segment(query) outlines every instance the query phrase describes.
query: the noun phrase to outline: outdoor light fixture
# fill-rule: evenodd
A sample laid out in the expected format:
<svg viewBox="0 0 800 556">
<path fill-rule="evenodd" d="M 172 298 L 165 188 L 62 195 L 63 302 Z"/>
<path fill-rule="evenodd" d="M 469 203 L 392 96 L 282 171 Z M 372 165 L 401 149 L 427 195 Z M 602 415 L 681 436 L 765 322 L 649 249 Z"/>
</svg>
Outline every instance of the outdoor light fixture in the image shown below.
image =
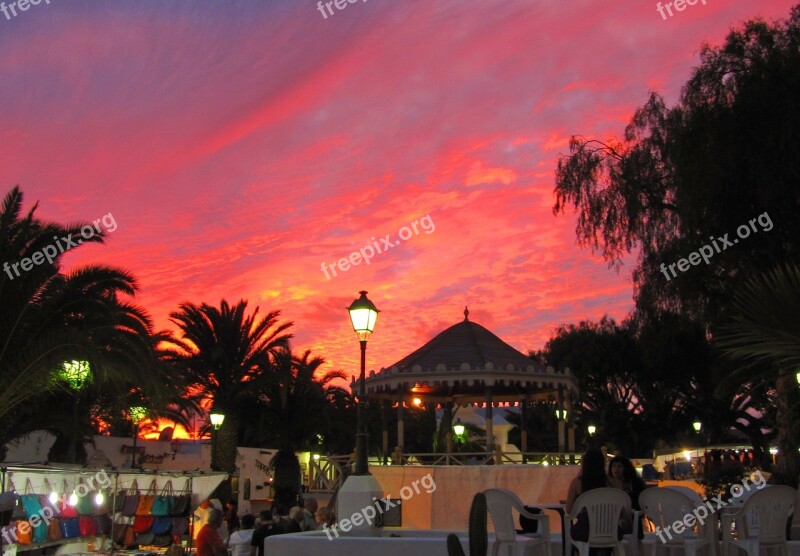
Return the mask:
<svg viewBox="0 0 800 556">
<path fill-rule="evenodd" d="M 699 433 L 701 429 L 702 425 L 703 424 L 699 421 L 695 421 L 692 425 L 695 431 L 695 432 Z"/>
<path fill-rule="evenodd" d="M 800 385 L 800 371 L 798 371 L 796 375 L 796 379 L 799 385 Z"/>
<path fill-rule="evenodd" d="M 595 434 L 596 430 L 596 426 L 594 425 L 588 425 L 587 430 L 589 435 L 592 436 Z"/>
<path fill-rule="evenodd" d="M 137 468 L 136 460 L 137 452 L 137 446 L 139 430 L 139 424 L 142 419 L 144 419 L 147 413 L 147 409 L 140 406 L 133 407 L 130 407 L 128 411 L 130 419 L 134 426 L 133 435 L 133 446 L 131 462 L 131 468 Z"/>
<path fill-rule="evenodd" d="M 683 453 L 684 457 L 687 461 L 691 461 L 691 452 L 687 450 L 686 449 Z"/>
<path fill-rule="evenodd" d="M 100 506 L 104 503 L 105 498 L 104 494 L 100 491 L 99 493 L 98 491 L 94 498 L 94 502 L 96 506 Z"/>
<path fill-rule="evenodd" d="M 422 402 L 421 398 L 417 397 L 414 397 L 412 400 L 412 404 L 416 407 L 420 407 L 422 403 Z"/>
<path fill-rule="evenodd" d="M 359 340 L 361 352 L 359 390 L 357 410 L 356 459 L 355 476 L 369 475 L 368 466 L 366 421 L 366 390 L 365 383 L 366 349 L 367 341 L 374 329 L 379 311 L 376 307 L 367 297 L 367 291 L 361 290 L 359 298 L 353 301 L 347 309 L 349 313 L 353 328 Z"/>
<path fill-rule="evenodd" d="M 68 383 L 74 390 L 80 390 L 87 381 L 90 375 L 90 364 L 86 361 L 71 360 L 73 361 L 64 362 L 61 367 L 57 372 L 57 376 Z"/>
<path fill-rule="evenodd" d="M 214 429 L 214 430 L 218 430 L 224 422 L 225 416 L 224 414 L 217 412 L 212 412 L 210 415 L 210 421 Z"/>
<path fill-rule="evenodd" d="M 465 430 L 465 426 L 464 426 L 459 418 L 453 426 L 453 430 L 457 437 L 461 437 L 464 434 Z"/>
<path fill-rule="evenodd" d="M 358 337 L 359 341 L 366 342 L 373 331 L 376 323 L 377 316 L 379 311 L 371 301 L 366 297 L 367 291 L 361 290 L 359 298 L 354 301 L 348 308 L 352 325 Z"/>
<path fill-rule="evenodd" d="M 567 414 L 567 410 L 565 409 L 560 409 L 560 408 L 555 410 L 555 412 L 557 419 L 562 420 L 566 420 Z"/>
</svg>

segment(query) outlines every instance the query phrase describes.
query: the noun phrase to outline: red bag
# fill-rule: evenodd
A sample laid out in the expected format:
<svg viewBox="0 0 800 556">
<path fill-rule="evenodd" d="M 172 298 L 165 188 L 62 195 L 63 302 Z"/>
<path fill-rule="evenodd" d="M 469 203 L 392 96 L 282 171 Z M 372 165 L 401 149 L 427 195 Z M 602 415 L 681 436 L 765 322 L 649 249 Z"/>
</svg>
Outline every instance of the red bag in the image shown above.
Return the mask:
<svg viewBox="0 0 800 556">
<path fill-rule="evenodd" d="M 132 528 L 134 533 L 139 534 L 148 533 L 151 529 L 155 518 L 151 516 L 136 516 Z"/>
<path fill-rule="evenodd" d="M 86 537 L 97 536 L 97 524 L 92 516 L 80 516 L 79 521 L 79 529 L 81 537 Z"/>
<path fill-rule="evenodd" d="M 78 518 L 78 512 L 76 507 L 69 504 L 68 501 L 71 494 L 68 492 L 66 480 L 64 480 L 62 484 L 63 492 L 63 497 L 58 503 L 60 510 L 59 517 L 64 518 Z"/>
</svg>

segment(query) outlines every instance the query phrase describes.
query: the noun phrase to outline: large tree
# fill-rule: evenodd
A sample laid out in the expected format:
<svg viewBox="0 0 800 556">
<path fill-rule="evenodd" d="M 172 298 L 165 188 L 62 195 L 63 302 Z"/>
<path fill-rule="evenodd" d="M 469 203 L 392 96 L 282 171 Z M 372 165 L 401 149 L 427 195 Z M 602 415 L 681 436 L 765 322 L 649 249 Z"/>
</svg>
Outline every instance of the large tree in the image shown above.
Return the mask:
<svg viewBox="0 0 800 556">
<path fill-rule="evenodd" d="M 91 385 L 91 390 L 112 395 L 124 392 L 135 385 L 154 392 L 161 382 L 152 348 L 152 324 L 146 312 L 128 299 L 138 291 L 137 282 L 128 271 L 101 265 L 84 266 L 63 274 L 61 264 L 65 245 L 77 249 L 90 242 L 104 242 L 104 232 L 99 230 L 81 237 L 81 229 L 92 224 L 83 222 L 64 225 L 36 217 L 37 204 L 23 214 L 23 192 L 16 186 L 6 195 L 0 208 L 0 261 L 4 262 L 0 280 L 0 445 L 40 427 L 49 430 L 66 444 L 61 459 L 77 462 L 82 451 L 83 433 L 76 434 L 88 420 L 88 413 L 81 410 L 83 386 Z M 49 399 L 53 392 L 72 404 L 71 417 L 66 420 L 51 412 Z M 81 371 L 70 378 L 64 364 Z"/>
<path fill-rule="evenodd" d="M 258 307 L 247 316 L 247 301 L 242 300 L 233 306 L 223 299 L 218 308 L 207 304 L 182 303 L 179 310 L 170 314 L 171 321 L 177 326 L 180 337 L 172 336 L 161 348 L 163 359 L 174 367 L 190 398 L 224 414 L 225 419 L 215 438 L 216 449 L 212 455 L 212 464 L 220 470 L 231 472 L 235 470 L 236 449 L 240 436 L 239 431 L 246 399 L 256 399 L 271 378 L 273 359 L 281 348 L 285 347 L 292 336 L 285 332 L 292 326 L 291 322 L 279 322 L 280 311 L 271 311 L 260 317 Z M 219 495 L 226 499 L 230 497 L 229 483 L 225 482 Z"/>
<path fill-rule="evenodd" d="M 656 92 L 635 113 L 622 138 L 603 141 L 573 136 L 569 155 L 559 160 L 556 178 L 556 214 L 574 206 L 578 213 L 577 243 L 600 250 L 608 261 L 617 265 L 627 253 L 639 254 L 633 274 L 637 322 L 658 321 L 664 313 L 680 314 L 693 321 L 712 339 L 730 315 L 734 293 L 765 269 L 797 258 L 800 224 L 796 216 L 800 201 L 800 159 L 796 155 L 800 138 L 800 5 L 794 7 L 788 20 L 771 23 L 756 19 L 732 30 L 722 46 L 702 46 L 699 65 L 683 88 L 678 104 L 669 108 Z M 708 371 L 720 376 L 734 376 L 739 363 L 719 359 L 712 353 Z M 785 370 L 772 366 L 770 380 L 775 380 Z M 737 375 L 750 382 L 754 375 Z"/>
</svg>

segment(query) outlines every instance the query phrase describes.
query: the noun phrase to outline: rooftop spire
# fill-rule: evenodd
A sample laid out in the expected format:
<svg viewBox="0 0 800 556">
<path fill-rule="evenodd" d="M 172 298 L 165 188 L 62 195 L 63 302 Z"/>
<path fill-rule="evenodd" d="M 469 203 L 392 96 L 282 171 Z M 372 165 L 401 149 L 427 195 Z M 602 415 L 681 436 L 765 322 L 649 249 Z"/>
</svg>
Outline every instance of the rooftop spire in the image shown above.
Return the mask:
<svg viewBox="0 0 800 556">
<path fill-rule="evenodd" d="M 464 320 L 467 321 L 468 321 L 468 317 L 469 313 L 467 306 L 465 306 L 464 313 Z"/>
</svg>

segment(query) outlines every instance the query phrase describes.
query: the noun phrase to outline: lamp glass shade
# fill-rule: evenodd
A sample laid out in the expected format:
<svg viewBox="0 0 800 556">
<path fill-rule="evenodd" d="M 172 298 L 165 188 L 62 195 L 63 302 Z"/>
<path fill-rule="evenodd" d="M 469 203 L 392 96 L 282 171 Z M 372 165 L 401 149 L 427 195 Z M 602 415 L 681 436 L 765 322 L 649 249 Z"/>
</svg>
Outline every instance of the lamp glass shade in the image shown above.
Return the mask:
<svg viewBox="0 0 800 556">
<path fill-rule="evenodd" d="M 366 297 L 367 291 L 359 291 L 361 296 L 352 303 L 348 308 L 352 325 L 360 341 L 366 341 L 374 329 L 379 311 L 371 301 Z"/>
<path fill-rule="evenodd" d="M 453 430 L 455 434 L 459 437 L 463 435 L 465 430 L 465 426 L 461 423 L 460 418 L 453 426 Z"/>
<path fill-rule="evenodd" d="M 798 371 L 796 375 L 796 379 L 799 385 L 800 383 L 800 371 Z"/>
<path fill-rule="evenodd" d="M 86 361 L 73 360 L 64 362 L 61 368 L 57 370 L 56 374 L 57 378 L 66 382 L 75 390 L 81 389 L 88 381 L 90 374 L 90 364 Z"/>
<path fill-rule="evenodd" d="M 129 407 L 129 415 L 131 420 L 134 424 L 138 424 L 140 421 L 146 417 L 147 409 L 143 407 L 138 406 L 134 407 Z"/>
<path fill-rule="evenodd" d="M 210 414 L 210 420 L 213 427 L 217 429 L 223 424 L 225 416 L 224 414 L 215 412 Z"/>
<path fill-rule="evenodd" d="M 596 430 L 596 426 L 594 425 L 589 425 L 587 428 L 588 433 L 590 436 L 595 434 Z"/>
<path fill-rule="evenodd" d="M 702 425 L 702 423 L 698 421 L 694 421 L 696 422 L 693 422 L 693 427 L 696 432 L 700 432 Z"/>
</svg>

